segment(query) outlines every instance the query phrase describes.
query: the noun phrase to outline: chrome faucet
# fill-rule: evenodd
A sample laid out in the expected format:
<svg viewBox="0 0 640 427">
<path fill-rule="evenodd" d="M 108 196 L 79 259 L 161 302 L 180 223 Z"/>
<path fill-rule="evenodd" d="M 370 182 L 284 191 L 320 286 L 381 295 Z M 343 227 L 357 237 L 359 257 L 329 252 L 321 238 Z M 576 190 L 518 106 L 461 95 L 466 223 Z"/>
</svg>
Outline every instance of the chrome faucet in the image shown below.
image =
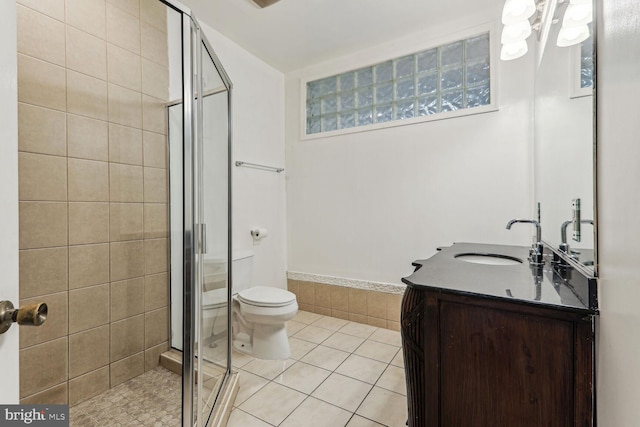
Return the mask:
<svg viewBox="0 0 640 427">
<path fill-rule="evenodd" d="M 568 254 L 571 255 L 569 246 L 567 240 L 567 226 L 573 223 L 572 219 L 562 223 L 561 228 L 561 243 L 559 246 L 559 250 Z M 589 224 L 593 226 L 593 220 L 586 219 L 579 221 L 584 224 Z"/>
<path fill-rule="evenodd" d="M 506 229 L 510 230 L 513 224 L 518 223 L 529 223 L 535 225 L 536 229 L 536 241 L 532 245 L 529 251 L 529 258 L 530 264 L 535 265 L 544 265 L 543 250 L 544 246 L 541 240 L 541 226 L 539 222 L 535 220 L 519 219 L 512 219 L 507 224 Z"/>
</svg>

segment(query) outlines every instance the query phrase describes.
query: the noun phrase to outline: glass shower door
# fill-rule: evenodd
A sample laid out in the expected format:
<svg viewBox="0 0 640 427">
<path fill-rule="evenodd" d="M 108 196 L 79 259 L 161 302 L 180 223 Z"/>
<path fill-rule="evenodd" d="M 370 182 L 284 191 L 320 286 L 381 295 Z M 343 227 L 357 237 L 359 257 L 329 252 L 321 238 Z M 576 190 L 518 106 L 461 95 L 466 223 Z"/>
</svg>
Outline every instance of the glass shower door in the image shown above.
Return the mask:
<svg viewBox="0 0 640 427">
<path fill-rule="evenodd" d="M 196 287 L 197 299 L 195 361 L 197 375 L 195 411 L 196 417 L 206 421 L 222 389 L 230 369 L 230 330 L 229 326 L 230 310 L 230 180 L 230 132 L 229 89 L 224 71 L 216 66 L 214 55 L 204 39 L 200 42 L 198 55 L 201 63 L 196 109 L 198 111 L 195 202 L 197 223 L 201 238 L 199 253 L 196 257 L 197 278 L 200 282 Z"/>
<path fill-rule="evenodd" d="M 205 426 L 216 413 L 215 408 L 228 382 L 230 370 L 230 295 L 231 271 L 229 260 L 231 242 L 230 237 L 230 94 L 231 84 L 193 16 L 185 16 L 182 24 L 183 38 L 183 75 L 191 78 L 185 78 L 182 98 L 169 107 L 170 132 L 175 142 L 171 147 L 173 158 L 181 158 L 182 162 L 172 167 L 171 194 L 183 202 L 181 208 L 172 210 L 172 224 L 179 221 L 183 226 L 183 234 L 172 242 L 172 304 L 178 304 L 172 311 L 172 346 L 182 351 L 183 396 L 182 427 Z M 176 127 L 181 121 L 183 125 L 181 133 Z"/>
</svg>

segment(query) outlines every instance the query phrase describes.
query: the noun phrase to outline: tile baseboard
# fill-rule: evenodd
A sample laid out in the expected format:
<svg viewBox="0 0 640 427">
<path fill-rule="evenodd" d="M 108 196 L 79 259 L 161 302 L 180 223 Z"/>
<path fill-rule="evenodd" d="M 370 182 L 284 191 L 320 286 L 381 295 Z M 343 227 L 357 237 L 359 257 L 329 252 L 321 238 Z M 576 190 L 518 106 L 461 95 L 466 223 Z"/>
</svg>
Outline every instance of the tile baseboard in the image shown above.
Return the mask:
<svg viewBox="0 0 640 427">
<path fill-rule="evenodd" d="M 393 330 L 400 331 L 400 307 L 405 286 L 401 285 L 368 282 L 350 279 L 313 275 L 302 273 L 288 272 L 288 290 L 296 294 L 300 310 L 307 311 L 327 316 L 331 316 Z"/>
<path fill-rule="evenodd" d="M 403 294 L 406 287 L 404 284 L 398 284 L 379 282 L 366 281 L 357 279 L 348 278 L 299 272 L 287 271 L 287 278 L 293 280 L 340 286 L 350 288 L 361 289 L 401 295 Z"/>
</svg>

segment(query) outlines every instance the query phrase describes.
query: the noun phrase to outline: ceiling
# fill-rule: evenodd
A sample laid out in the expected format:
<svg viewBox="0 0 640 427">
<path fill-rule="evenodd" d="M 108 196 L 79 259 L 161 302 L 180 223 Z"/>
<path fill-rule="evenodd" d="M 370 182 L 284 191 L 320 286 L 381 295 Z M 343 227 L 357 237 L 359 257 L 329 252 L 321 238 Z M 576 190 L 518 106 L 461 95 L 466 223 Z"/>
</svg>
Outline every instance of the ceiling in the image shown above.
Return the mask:
<svg viewBox="0 0 640 427">
<path fill-rule="evenodd" d="M 432 26 L 459 19 L 461 12 L 470 15 L 486 13 L 488 9 L 495 9 L 496 4 L 502 4 L 503 0 L 284 0 L 266 8 L 260 8 L 251 0 L 180 0 L 184 4 L 191 8 L 198 20 L 209 25 L 247 50 L 284 73 L 369 47 L 373 45 L 421 31 Z"/>
</svg>

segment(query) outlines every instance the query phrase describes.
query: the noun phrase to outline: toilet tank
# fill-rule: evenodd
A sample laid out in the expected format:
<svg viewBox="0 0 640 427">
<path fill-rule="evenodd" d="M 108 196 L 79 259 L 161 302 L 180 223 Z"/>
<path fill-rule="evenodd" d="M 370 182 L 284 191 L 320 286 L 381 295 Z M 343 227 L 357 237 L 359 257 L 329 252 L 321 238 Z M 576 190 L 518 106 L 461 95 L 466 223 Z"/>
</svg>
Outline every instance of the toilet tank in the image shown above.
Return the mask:
<svg viewBox="0 0 640 427">
<path fill-rule="evenodd" d="M 234 294 L 251 287 L 252 278 L 253 256 L 253 252 L 249 251 L 233 251 L 232 270 L 232 275 L 233 285 L 232 292 Z"/>
<path fill-rule="evenodd" d="M 226 258 L 207 255 L 205 255 L 203 262 L 203 291 L 206 292 L 226 287 L 227 275 Z"/>
</svg>

